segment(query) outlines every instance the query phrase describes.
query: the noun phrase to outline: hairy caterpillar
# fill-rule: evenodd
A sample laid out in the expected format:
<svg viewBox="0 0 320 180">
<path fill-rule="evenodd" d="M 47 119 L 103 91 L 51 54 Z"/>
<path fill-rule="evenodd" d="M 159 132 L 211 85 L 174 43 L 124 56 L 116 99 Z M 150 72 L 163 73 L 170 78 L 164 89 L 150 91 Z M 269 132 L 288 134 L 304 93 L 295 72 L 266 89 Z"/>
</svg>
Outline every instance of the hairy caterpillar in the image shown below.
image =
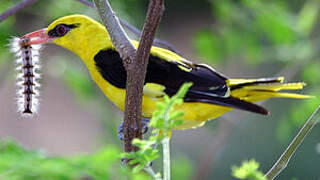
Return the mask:
<svg viewBox="0 0 320 180">
<path fill-rule="evenodd" d="M 40 45 L 29 45 L 30 39 L 26 38 L 20 38 L 14 37 L 11 42 L 11 51 L 16 54 L 16 60 L 18 73 L 17 77 L 18 83 L 17 82 L 18 88 L 17 94 L 18 96 L 18 111 L 25 115 L 32 115 L 37 112 L 39 101 L 38 99 L 39 95 L 39 89 L 40 85 L 37 81 L 40 79 L 40 75 L 37 71 L 40 69 L 39 60 L 39 51 L 41 47 Z"/>
</svg>

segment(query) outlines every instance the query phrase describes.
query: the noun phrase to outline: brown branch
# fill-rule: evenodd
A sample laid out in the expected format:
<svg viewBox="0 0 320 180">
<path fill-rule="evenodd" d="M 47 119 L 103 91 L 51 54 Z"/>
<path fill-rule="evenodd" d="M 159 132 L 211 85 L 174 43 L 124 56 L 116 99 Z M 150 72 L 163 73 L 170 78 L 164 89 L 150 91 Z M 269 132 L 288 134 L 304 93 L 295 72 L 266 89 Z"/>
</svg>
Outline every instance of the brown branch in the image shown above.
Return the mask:
<svg viewBox="0 0 320 180">
<path fill-rule="evenodd" d="M 131 145 L 131 141 L 135 138 L 141 138 L 141 113 L 143 89 L 146 73 L 148 61 L 153 40 L 164 10 L 164 0 L 150 0 L 146 20 L 144 25 L 142 34 L 136 56 L 133 63 L 129 64 L 127 71 L 127 90 L 126 97 L 125 116 L 124 121 L 125 151 L 129 152 L 137 149 Z"/>
<path fill-rule="evenodd" d="M 6 11 L 0 15 L 0 22 L 1 22 L 10 16 L 14 14 L 21 9 L 36 2 L 38 0 L 25 0 L 17 4 L 13 7 Z"/>
<path fill-rule="evenodd" d="M 120 23 L 107 0 L 93 0 L 96 6 L 99 14 L 109 34 L 111 40 L 116 49 L 119 53 L 123 60 L 123 64 L 128 74 L 127 78 L 127 82 L 131 75 L 129 66 L 133 61 L 136 55 L 136 50 L 130 41 L 127 35 L 120 24 Z M 124 130 L 124 152 L 130 152 L 136 150 L 131 143 L 132 139 L 137 138 L 141 138 L 141 119 L 127 119 L 132 117 L 132 118 L 141 116 L 141 111 L 136 112 L 134 105 L 135 106 L 140 106 L 141 109 L 141 103 L 137 104 L 129 99 L 127 94 L 133 91 L 132 85 L 127 83 L 126 86 L 126 103 L 125 107 Z M 141 78 L 140 81 L 144 81 Z M 128 101 L 134 103 L 128 103 Z"/>
<path fill-rule="evenodd" d="M 180 52 L 170 43 L 157 38 L 155 38 L 153 44 L 153 45 L 170 50 L 180 55 L 182 55 L 181 52 Z M 124 20 L 120 18 L 119 17 L 120 24 L 126 29 L 137 37 L 141 37 L 142 34 L 140 30 L 127 22 Z M 79 2 L 90 7 L 95 8 L 94 4 L 86 0 L 76 0 Z"/>
<path fill-rule="evenodd" d="M 144 26 L 140 44 L 136 52 L 128 37 L 122 28 L 117 17 L 112 10 L 108 1 L 104 0 L 94 0 L 95 4 L 104 24 L 106 27 L 112 42 L 116 49 L 120 54 L 124 61 L 123 62 L 127 72 L 126 95 L 124 126 L 124 135 L 125 141 L 124 148 L 125 152 L 129 152 L 137 150 L 131 143 L 134 138 L 142 138 L 141 127 L 141 112 L 143 89 L 144 82 L 151 46 L 164 9 L 164 0 L 151 0 L 149 6 L 146 19 Z"/>
</svg>

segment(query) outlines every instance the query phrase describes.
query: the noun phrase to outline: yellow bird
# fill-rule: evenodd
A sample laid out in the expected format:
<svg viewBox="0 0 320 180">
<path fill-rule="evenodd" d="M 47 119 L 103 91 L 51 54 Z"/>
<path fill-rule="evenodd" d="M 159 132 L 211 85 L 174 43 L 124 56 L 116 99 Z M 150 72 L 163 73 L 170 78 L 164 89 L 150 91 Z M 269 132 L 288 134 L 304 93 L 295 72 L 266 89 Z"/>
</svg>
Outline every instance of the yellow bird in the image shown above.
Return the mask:
<svg viewBox="0 0 320 180">
<path fill-rule="evenodd" d="M 207 121 L 218 117 L 234 108 L 261 114 L 266 115 L 269 113 L 266 109 L 253 103 L 259 101 L 275 97 L 284 98 L 308 98 L 308 96 L 291 93 L 279 92 L 281 90 L 293 90 L 302 89 L 305 83 L 283 83 L 284 77 L 272 78 L 250 79 L 230 79 L 218 72 L 208 65 L 193 63 L 173 52 L 169 50 L 153 46 L 151 50 L 143 92 L 142 116 L 149 119 L 156 108 L 156 103 L 163 100 L 165 94 L 171 96 L 175 94 L 183 83 L 188 82 L 194 83 L 185 96 L 183 104 L 179 105 L 176 109 L 186 112 L 183 117 L 184 123 L 178 129 L 194 128 L 202 125 Z M 31 39 L 30 44 L 36 44 L 53 43 L 72 51 L 80 57 L 87 67 L 90 73 L 92 78 L 104 93 L 106 97 L 112 101 L 115 105 L 123 111 L 125 102 L 126 74 L 120 55 L 115 49 L 104 26 L 89 17 L 82 15 L 70 15 L 58 19 L 51 23 L 48 27 L 23 36 Z M 139 46 L 137 41 L 131 40 L 135 47 Z"/>
</svg>

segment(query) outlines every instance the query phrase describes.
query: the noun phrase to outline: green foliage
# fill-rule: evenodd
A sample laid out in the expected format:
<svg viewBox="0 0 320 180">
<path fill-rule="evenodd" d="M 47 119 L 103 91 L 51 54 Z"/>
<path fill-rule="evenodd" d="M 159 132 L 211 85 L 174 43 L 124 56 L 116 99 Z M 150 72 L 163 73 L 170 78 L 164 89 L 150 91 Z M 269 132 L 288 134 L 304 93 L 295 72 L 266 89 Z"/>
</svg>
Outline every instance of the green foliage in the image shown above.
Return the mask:
<svg viewBox="0 0 320 180">
<path fill-rule="evenodd" d="M 157 109 L 153 114 L 150 124 L 151 127 L 155 128 L 154 132 L 161 132 L 162 136 L 166 137 L 173 127 L 180 125 L 183 122 L 178 118 L 182 117 L 184 113 L 182 112 L 175 112 L 174 109 L 175 106 L 180 104 L 183 103 L 183 99 L 188 90 L 192 85 L 192 83 L 185 83 L 180 89 L 177 93 L 177 94 L 170 98 L 167 96 L 164 97 L 164 102 L 159 102 L 157 105 Z"/>
<path fill-rule="evenodd" d="M 303 80 L 308 84 L 311 84 L 317 87 L 318 89 L 319 85 L 318 83 L 320 80 L 320 70 L 319 72 L 320 62 L 318 58 L 317 61 L 314 62 L 309 65 L 311 66 L 307 66 L 306 69 L 305 67 L 302 75 Z"/>
<path fill-rule="evenodd" d="M 13 141 L 9 140 L 4 140 L 0 142 L 0 179 L 13 180 L 32 180 L 37 179 L 56 180 L 83 179 L 87 178 L 96 180 L 103 179 L 126 179 L 126 177 L 130 177 L 130 179 L 149 179 L 145 174 L 131 174 L 129 170 L 120 165 L 121 159 L 119 155 L 121 150 L 113 146 L 109 146 L 102 149 L 96 153 L 91 155 L 80 155 L 69 157 L 51 157 L 40 151 L 32 151 L 24 149 Z"/>
<path fill-rule="evenodd" d="M 297 27 L 300 32 L 307 36 L 310 34 L 314 27 L 319 13 L 319 8 L 318 3 L 314 0 L 310 0 L 308 1 L 307 1 L 301 10 L 298 16 Z"/>
<path fill-rule="evenodd" d="M 317 22 L 319 17 L 319 1 L 311 0 L 301 1 L 301 4 L 294 8 L 290 5 L 293 2 L 272 0 L 267 1 L 259 0 L 252 1 L 248 0 L 232 1 L 234 0 L 214 1 L 210 1 L 212 13 L 215 20 L 213 25 L 208 28 L 199 30 L 195 35 L 193 39 L 193 44 L 197 52 L 202 56 L 217 63 L 240 64 L 249 64 L 251 68 L 254 65 L 263 67 L 272 63 L 273 72 L 286 76 L 291 76 L 288 81 L 305 81 L 308 85 L 309 91 L 304 93 L 319 96 L 318 90 L 319 86 L 318 83 L 320 79 L 319 70 L 320 66 L 319 62 L 319 54 L 318 45 L 320 39 L 317 32 L 318 26 Z M 282 118 L 276 126 L 276 136 L 280 141 L 285 142 L 289 140 L 293 135 L 296 129 L 302 125 L 307 114 L 312 112 L 319 99 L 300 101 L 297 105 L 287 108 L 288 113 L 283 113 Z M 257 74 L 252 77 L 261 76 Z"/>
<path fill-rule="evenodd" d="M 255 0 L 257 1 L 243 0 L 239 1 L 226 0 L 222 1 L 210 1 L 212 5 L 212 14 L 216 20 L 215 26 L 211 29 L 200 30 L 195 36 L 193 42 L 195 48 L 200 55 L 217 62 L 225 62 L 229 60 L 237 61 L 242 60 L 251 64 L 258 64 L 262 62 L 292 60 L 295 58 L 303 59 L 311 54 L 315 53 L 311 46 L 303 45 L 301 48 L 301 42 L 309 43 L 309 36 L 315 26 L 319 10 L 318 2 L 311 0 L 306 2 L 301 11 L 297 13 L 291 10 L 285 2 L 275 0 L 269 1 Z"/>
<path fill-rule="evenodd" d="M 211 60 L 216 60 L 218 61 L 223 59 L 222 54 L 223 56 L 223 48 L 221 48 L 221 43 L 220 39 L 216 39 L 218 38 L 211 33 L 213 32 L 208 29 L 204 29 L 197 32 L 194 37 L 194 46 L 197 52 L 204 58 Z"/>
<path fill-rule="evenodd" d="M 264 174 L 258 170 L 260 164 L 253 159 L 252 159 L 248 161 L 244 161 L 240 167 L 236 166 L 233 166 L 232 169 L 232 175 L 238 179 L 247 180 L 267 180 L 266 176 L 265 178 L 264 175 Z"/>
<path fill-rule="evenodd" d="M 15 18 L 13 17 L 9 17 L 11 18 L 8 18 L 4 21 L 0 23 L 0 67 L 4 66 L 2 65 L 6 63 L 7 63 L 8 54 L 5 53 L 8 52 L 8 47 L 9 41 L 11 38 L 11 36 L 14 36 L 16 32 L 11 30 L 14 28 Z M 1 2 L 0 11 L 1 12 L 5 11 L 5 9 L 9 9 L 8 8 L 13 6 L 16 3 L 13 1 L 3 1 L 5 2 Z"/>
<path fill-rule="evenodd" d="M 149 125 L 154 128 L 151 135 L 146 140 L 134 139 L 132 143 L 140 149 L 136 152 L 134 152 L 123 154 L 124 158 L 133 159 L 128 163 L 135 166 L 132 171 L 135 173 L 139 172 L 151 162 L 159 157 L 160 157 L 158 149 L 155 148 L 156 145 L 160 143 L 166 138 L 170 138 L 171 134 L 171 130 L 176 126 L 180 125 L 183 122 L 179 119 L 185 114 L 182 112 L 176 112 L 174 109 L 175 106 L 181 104 L 185 95 L 188 90 L 192 85 L 192 83 L 185 83 L 180 89 L 177 94 L 170 98 L 167 96 L 164 97 L 164 101 L 158 103 L 158 108 L 153 114 L 151 121 Z M 158 173 L 157 177 L 161 176 Z"/>
<path fill-rule="evenodd" d="M 124 155 L 125 158 L 132 159 L 129 163 L 129 164 L 134 165 L 133 172 L 136 173 L 141 171 L 147 164 L 156 159 L 159 157 L 159 152 L 158 150 L 153 148 L 158 141 L 159 140 L 155 137 L 157 136 L 150 136 L 149 139 L 146 140 L 134 139 L 132 143 L 136 146 L 139 147 L 139 151 L 135 152 L 132 152 Z"/>
</svg>

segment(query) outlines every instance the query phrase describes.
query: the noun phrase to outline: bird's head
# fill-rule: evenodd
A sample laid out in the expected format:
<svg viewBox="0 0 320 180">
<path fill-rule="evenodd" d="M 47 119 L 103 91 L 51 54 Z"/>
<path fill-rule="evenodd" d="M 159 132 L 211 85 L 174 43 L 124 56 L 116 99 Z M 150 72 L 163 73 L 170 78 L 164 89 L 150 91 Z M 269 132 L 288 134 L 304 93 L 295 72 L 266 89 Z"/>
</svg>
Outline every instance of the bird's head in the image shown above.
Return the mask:
<svg viewBox="0 0 320 180">
<path fill-rule="evenodd" d="M 89 54 L 88 48 L 94 48 L 99 49 L 101 45 L 101 49 L 104 46 L 111 46 L 108 34 L 104 26 L 92 19 L 86 16 L 82 15 L 71 15 L 62 17 L 52 22 L 48 27 L 28 34 L 22 37 L 30 38 L 29 44 L 42 44 L 53 43 L 65 48 L 81 56 L 91 56 Z M 90 53 L 95 53 L 94 51 Z"/>
</svg>

